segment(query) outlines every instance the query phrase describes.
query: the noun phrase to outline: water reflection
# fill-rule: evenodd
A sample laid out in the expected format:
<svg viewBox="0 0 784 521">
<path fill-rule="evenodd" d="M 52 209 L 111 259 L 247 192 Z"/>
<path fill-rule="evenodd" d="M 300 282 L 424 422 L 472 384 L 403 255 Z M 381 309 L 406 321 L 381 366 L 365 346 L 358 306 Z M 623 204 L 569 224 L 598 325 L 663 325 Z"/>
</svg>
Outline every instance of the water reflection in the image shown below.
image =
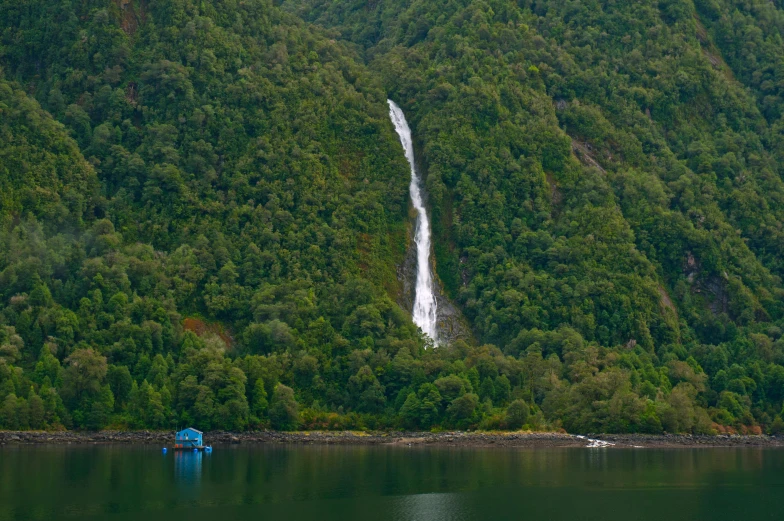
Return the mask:
<svg viewBox="0 0 784 521">
<path fill-rule="evenodd" d="M 461 521 L 467 518 L 461 504 L 460 494 L 446 493 L 435 493 L 433 494 L 420 494 L 401 497 L 394 504 L 392 510 L 392 518 L 401 521 Z"/>
<path fill-rule="evenodd" d="M 619 521 L 631 518 L 642 521 L 712 519 L 784 519 L 784 450 L 631 450 L 609 449 L 526 450 L 377 447 L 295 447 L 241 446 L 219 447 L 213 455 L 178 451 L 161 456 L 160 449 L 140 446 L 62 447 L 0 447 L 0 521 L 78 519 L 169 521 L 173 517 L 188 517 L 189 521 L 220 518 L 244 521 L 269 519 L 337 521 L 361 520 L 384 521 L 476 521 L 488 519 L 551 519 Z"/>
<path fill-rule="evenodd" d="M 183 451 L 174 451 L 174 465 L 176 482 L 179 486 L 191 489 L 197 489 L 201 483 L 202 475 L 202 460 L 204 456 L 203 452 Z"/>
</svg>

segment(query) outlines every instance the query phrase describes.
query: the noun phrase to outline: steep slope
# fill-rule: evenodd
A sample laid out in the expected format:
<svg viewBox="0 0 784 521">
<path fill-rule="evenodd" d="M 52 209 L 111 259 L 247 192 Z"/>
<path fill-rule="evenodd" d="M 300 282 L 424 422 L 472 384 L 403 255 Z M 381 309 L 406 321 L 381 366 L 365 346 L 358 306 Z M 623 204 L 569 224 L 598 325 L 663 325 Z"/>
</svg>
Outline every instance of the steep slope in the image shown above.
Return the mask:
<svg viewBox="0 0 784 521">
<path fill-rule="evenodd" d="M 0 427 L 161 427 L 190 422 L 202 428 L 471 428 L 566 428 L 571 431 L 692 432 L 784 430 L 783 201 L 779 49 L 781 8 L 764 2 L 666 0 L 654 2 L 469 0 L 346 2 L 316 0 L 193 2 L 0 0 L 0 67 L 21 87 L 3 91 L 16 115 L 4 128 L 13 145 L 0 147 L 11 160 L 9 197 L 3 199 L 0 268 Z M 428 188 L 438 275 L 484 346 L 456 341 L 432 350 L 393 299 L 400 291 L 394 268 L 404 260 L 409 214 L 407 164 L 387 114 L 387 95 L 402 106 L 409 121 Z M 34 106 L 34 97 L 74 138 Z M 91 193 L 92 170 L 99 180 L 99 193 Z"/>
<path fill-rule="evenodd" d="M 783 358 L 778 346 L 782 308 L 781 259 L 784 186 L 778 160 L 781 138 L 760 108 L 716 52 L 691 2 L 476 2 L 336 2 L 288 2 L 288 8 L 362 45 L 372 67 L 382 73 L 409 115 L 422 148 L 435 217 L 439 274 L 458 298 L 480 337 L 515 355 L 533 348 L 566 363 L 560 383 L 544 383 L 538 399 L 570 427 L 600 427 L 604 400 L 623 402 L 628 391 L 653 398 L 671 395 L 668 382 L 642 367 L 687 364 L 705 381 L 682 388 L 721 420 L 728 408 L 749 419 L 753 402 L 759 418 L 773 418 L 781 404 L 767 400 L 780 394 L 770 386 Z M 567 325 L 584 339 L 612 349 L 599 357 L 548 338 Z M 739 17 L 729 2 L 715 8 L 722 20 Z M 562 396 L 569 396 L 579 407 L 570 411 Z M 774 21 L 780 12 L 770 5 L 764 8 Z M 608 375 L 592 380 L 588 375 L 604 369 Z M 768 42 L 778 36 L 769 22 Z M 755 383 L 739 386 L 740 377 Z M 629 401 L 630 409 L 647 406 Z"/>
<path fill-rule="evenodd" d="M 101 195 L 87 216 L 88 232 L 72 237 L 50 237 L 48 216 L 19 188 L 2 207 L 5 215 L 46 220 L 43 232 L 35 221 L 5 222 L 4 241 L 12 246 L 0 269 L 11 283 L 2 287 L 3 322 L 21 343 L 20 354 L 7 361 L 31 372 L 3 381 L 26 400 L 31 384 L 44 386 L 44 375 L 32 372 L 44 359 L 53 366 L 47 385 L 59 385 L 74 427 L 105 425 L 111 411 L 131 414 L 131 423 L 160 425 L 182 414 L 204 426 L 242 427 L 262 412 L 248 409 L 265 394 L 272 394 L 282 372 L 290 373 L 293 361 L 287 353 L 266 376 L 266 389 L 257 387 L 258 374 L 233 369 L 228 355 L 298 352 L 294 361 L 304 358 L 305 375 L 356 349 L 404 341 L 420 346 L 419 332 L 390 298 L 398 290 L 394 267 L 404 256 L 408 211 L 408 169 L 387 114 L 385 94 L 345 48 L 265 2 L 174 2 L 0 2 L 2 66 L 66 126 L 100 178 Z M 89 194 L 86 186 L 33 178 L 15 163 L 8 163 L 14 188 L 26 181 L 32 190 L 51 190 L 82 210 Z M 204 383 L 206 365 L 187 365 L 185 348 L 205 342 L 218 348 L 208 358 L 226 374 Z M 96 362 L 90 389 L 74 388 L 77 366 L 89 366 L 76 355 Z M 321 383 L 317 393 L 342 400 L 342 385 Z M 3 142 L 3 156 L 35 158 Z M 157 403 L 167 413 L 137 412 Z M 208 406 L 186 393 L 210 395 Z M 85 196 L 71 202 L 71 187 Z M 147 405 L 131 406 L 132 394 Z M 193 387 L 180 384 L 198 375 Z M 56 154 L 58 143 L 49 143 L 49 153 Z M 20 240 L 21 228 L 33 235 Z M 201 340 L 181 328 L 203 334 Z M 31 296 L 43 291 L 43 300 Z"/>
<path fill-rule="evenodd" d="M 0 149 L 0 222 L 4 228 L 16 221 L 31 216 L 43 221 L 53 230 L 62 225 L 78 226 L 96 195 L 98 184 L 94 170 L 84 159 L 76 144 L 68 135 L 64 127 L 59 124 L 32 99 L 0 76 L 0 141 L 3 145 Z"/>
</svg>

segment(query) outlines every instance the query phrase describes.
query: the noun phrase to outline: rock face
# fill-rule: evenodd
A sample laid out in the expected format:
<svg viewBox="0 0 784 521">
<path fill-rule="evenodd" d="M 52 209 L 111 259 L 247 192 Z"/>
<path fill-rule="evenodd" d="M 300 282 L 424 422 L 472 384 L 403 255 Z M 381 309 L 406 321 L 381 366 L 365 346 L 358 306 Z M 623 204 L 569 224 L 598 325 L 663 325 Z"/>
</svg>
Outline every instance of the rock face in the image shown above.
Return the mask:
<svg viewBox="0 0 784 521">
<path fill-rule="evenodd" d="M 410 314 L 413 312 L 413 306 L 415 290 L 416 272 L 416 247 L 414 243 L 414 232 L 415 218 L 411 218 L 409 227 L 406 254 L 402 263 L 397 266 L 397 279 L 401 282 L 402 292 L 398 296 L 397 302 L 400 307 Z"/>
<path fill-rule="evenodd" d="M 447 344 L 459 339 L 469 342 L 473 342 L 473 338 L 467 322 L 460 311 L 449 299 L 446 295 L 436 273 L 435 268 L 431 266 L 434 274 L 435 295 L 437 302 L 437 329 L 439 342 Z M 398 299 L 398 305 L 411 315 L 413 308 L 417 265 L 416 248 L 414 238 L 416 219 L 415 214 L 410 220 L 408 245 L 406 255 L 402 264 L 398 266 L 397 271 L 398 280 L 402 283 L 402 292 Z"/>
<path fill-rule="evenodd" d="M 457 307 L 452 304 L 452 303 L 444 293 L 441 285 L 437 283 L 437 287 L 436 296 L 438 304 L 438 332 L 440 341 L 444 343 L 450 343 L 456 340 L 461 339 L 468 342 L 472 342 L 473 338 L 465 318 Z"/>
</svg>

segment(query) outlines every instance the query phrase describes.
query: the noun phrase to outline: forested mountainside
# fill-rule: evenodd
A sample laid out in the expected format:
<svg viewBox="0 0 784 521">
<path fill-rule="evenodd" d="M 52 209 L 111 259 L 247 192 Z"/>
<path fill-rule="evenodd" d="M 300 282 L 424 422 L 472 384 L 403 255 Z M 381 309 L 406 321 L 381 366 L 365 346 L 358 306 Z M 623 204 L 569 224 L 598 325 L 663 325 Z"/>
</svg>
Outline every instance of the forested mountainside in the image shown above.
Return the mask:
<svg viewBox="0 0 784 521">
<path fill-rule="evenodd" d="M 671 432 L 781 431 L 784 384 L 784 4 L 762 0 L 667 0 L 652 2 L 528 0 L 284 1 L 0 0 L 0 426 L 7 428 L 165 428 L 186 424 L 204 428 L 565 428 L 570 431 Z M 473 337 L 433 348 L 400 306 L 399 269 L 409 245 L 408 165 L 387 114 L 387 96 L 403 107 L 413 130 L 432 213 L 437 277 L 469 324 Z"/>
</svg>

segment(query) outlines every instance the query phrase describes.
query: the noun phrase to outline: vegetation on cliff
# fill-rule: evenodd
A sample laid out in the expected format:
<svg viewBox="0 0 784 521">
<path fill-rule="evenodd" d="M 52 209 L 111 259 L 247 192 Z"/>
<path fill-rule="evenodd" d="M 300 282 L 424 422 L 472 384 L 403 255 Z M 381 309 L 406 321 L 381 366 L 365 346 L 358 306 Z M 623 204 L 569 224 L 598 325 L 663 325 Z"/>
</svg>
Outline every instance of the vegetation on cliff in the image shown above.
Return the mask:
<svg viewBox="0 0 784 521">
<path fill-rule="evenodd" d="M 0 427 L 163 427 L 187 423 L 204 428 L 475 428 L 564 427 L 569 431 L 690 432 L 781 430 L 784 393 L 784 107 L 782 99 L 784 8 L 761 0 L 669 0 L 660 2 L 459 0 L 359 1 L 288 0 L 280 6 L 269 1 L 71 2 L 0 0 Z M 438 276 L 472 327 L 474 338 L 431 350 L 398 301 L 396 266 L 403 262 L 408 234 L 407 166 L 385 108 L 388 94 L 405 109 L 420 150 L 431 205 Z"/>
</svg>

